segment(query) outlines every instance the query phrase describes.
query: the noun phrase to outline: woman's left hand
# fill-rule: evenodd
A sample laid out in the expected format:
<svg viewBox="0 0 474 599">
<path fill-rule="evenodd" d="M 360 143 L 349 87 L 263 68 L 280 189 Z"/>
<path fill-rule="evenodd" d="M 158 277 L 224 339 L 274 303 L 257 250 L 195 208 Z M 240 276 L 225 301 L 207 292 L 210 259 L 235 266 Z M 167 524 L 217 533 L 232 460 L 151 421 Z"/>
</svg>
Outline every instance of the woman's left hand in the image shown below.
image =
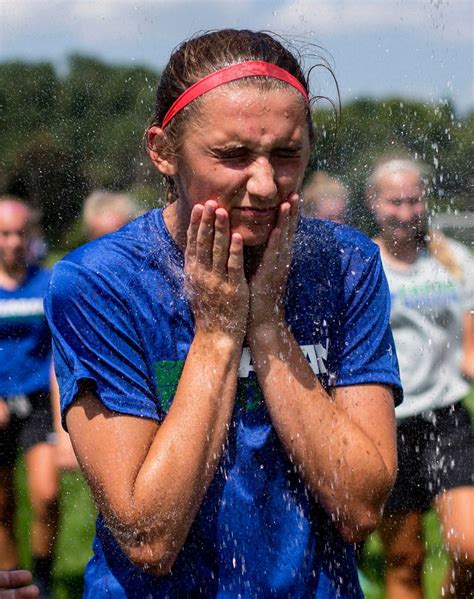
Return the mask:
<svg viewBox="0 0 474 599">
<path fill-rule="evenodd" d="M 292 259 L 294 234 L 297 226 L 299 210 L 299 196 L 293 192 L 279 207 L 277 224 L 271 233 L 261 261 L 256 272 L 249 283 L 250 297 L 250 304 L 248 329 L 249 333 L 257 327 L 272 327 L 283 324 L 284 320 L 283 298 Z"/>
</svg>

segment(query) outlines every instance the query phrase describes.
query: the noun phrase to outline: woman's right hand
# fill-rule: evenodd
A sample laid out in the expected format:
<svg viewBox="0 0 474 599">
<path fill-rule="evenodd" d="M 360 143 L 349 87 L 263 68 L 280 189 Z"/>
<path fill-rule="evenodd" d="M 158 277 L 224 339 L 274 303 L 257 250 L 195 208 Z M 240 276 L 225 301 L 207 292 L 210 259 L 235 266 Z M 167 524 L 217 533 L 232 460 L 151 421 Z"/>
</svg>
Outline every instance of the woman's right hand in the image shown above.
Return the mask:
<svg viewBox="0 0 474 599">
<path fill-rule="evenodd" d="M 245 334 L 249 307 L 249 288 L 244 274 L 243 255 L 243 241 L 240 234 L 230 234 L 229 216 L 226 210 L 218 207 L 217 202 L 210 200 L 203 205 L 198 204 L 193 207 L 187 234 L 187 244 L 185 255 L 186 288 L 195 319 L 196 331 L 223 332 L 243 342 Z"/>
</svg>

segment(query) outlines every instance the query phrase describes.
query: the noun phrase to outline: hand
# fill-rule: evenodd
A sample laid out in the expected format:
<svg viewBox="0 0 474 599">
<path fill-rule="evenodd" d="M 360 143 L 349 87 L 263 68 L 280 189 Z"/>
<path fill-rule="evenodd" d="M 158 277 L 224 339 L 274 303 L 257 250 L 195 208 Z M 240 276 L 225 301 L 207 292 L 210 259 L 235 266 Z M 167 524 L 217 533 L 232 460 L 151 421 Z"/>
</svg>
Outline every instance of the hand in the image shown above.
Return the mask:
<svg viewBox="0 0 474 599">
<path fill-rule="evenodd" d="M 36 585 L 30 584 L 32 580 L 32 573 L 26 570 L 14 570 L 10 571 L 4 570 L 0 570 L 0 599 L 33 599 L 39 597 L 39 590 Z"/>
<path fill-rule="evenodd" d="M 279 208 L 277 224 L 271 233 L 260 264 L 250 283 L 250 298 L 249 331 L 256 327 L 267 326 L 273 327 L 284 323 L 284 316 L 283 299 L 292 258 L 294 234 L 297 226 L 299 209 L 299 197 L 294 193 L 289 196 L 288 201 L 283 202 Z"/>
<path fill-rule="evenodd" d="M 10 421 L 10 414 L 8 406 L 8 404 L 5 399 L 1 398 L 0 399 L 0 430 L 6 428 L 8 425 Z"/>
<path fill-rule="evenodd" d="M 187 244 L 185 254 L 185 269 L 187 294 L 195 317 L 196 331 L 223 332 L 228 334 L 242 342 L 245 336 L 249 305 L 249 291 L 244 272 L 243 259 L 243 240 L 239 234 L 230 234 L 229 216 L 226 210 L 218 207 L 215 201 L 209 200 L 204 205 L 195 205 L 192 210 L 187 235 Z"/>
</svg>

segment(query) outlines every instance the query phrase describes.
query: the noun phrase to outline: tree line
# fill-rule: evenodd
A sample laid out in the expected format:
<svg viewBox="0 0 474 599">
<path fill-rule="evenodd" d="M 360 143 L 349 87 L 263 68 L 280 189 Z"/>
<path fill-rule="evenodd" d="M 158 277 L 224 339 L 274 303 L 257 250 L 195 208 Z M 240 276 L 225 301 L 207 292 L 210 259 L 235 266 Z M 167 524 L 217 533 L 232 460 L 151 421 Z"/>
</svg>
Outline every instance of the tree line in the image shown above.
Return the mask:
<svg viewBox="0 0 474 599">
<path fill-rule="evenodd" d="M 66 73 L 60 73 L 51 63 L 0 62 L 0 194 L 10 193 L 19 195 L 41 210 L 45 232 L 52 247 L 68 247 L 71 227 L 77 221 L 84 197 L 94 188 L 130 191 L 148 207 L 163 203 L 163 186 L 146 155 L 143 140 L 144 130 L 152 112 L 159 73 L 146 67 L 110 65 L 94 58 L 76 55 L 69 58 Z M 461 118 L 450 102 L 424 103 L 402 98 L 375 100 L 366 98 L 344 103 L 340 112 L 328 104 L 316 103 L 313 107 L 316 138 L 309 169 L 323 168 L 342 178 L 351 190 L 351 211 L 354 224 L 369 233 L 371 224 L 364 206 L 363 195 L 364 184 L 372 162 L 383 152 L 405 150 L 423 159 L 432 169 L 433 187 L 431 202 L 433 210 L 469 209 L 473 182 L 473 158 L 474 111 Z"/>
</svg>

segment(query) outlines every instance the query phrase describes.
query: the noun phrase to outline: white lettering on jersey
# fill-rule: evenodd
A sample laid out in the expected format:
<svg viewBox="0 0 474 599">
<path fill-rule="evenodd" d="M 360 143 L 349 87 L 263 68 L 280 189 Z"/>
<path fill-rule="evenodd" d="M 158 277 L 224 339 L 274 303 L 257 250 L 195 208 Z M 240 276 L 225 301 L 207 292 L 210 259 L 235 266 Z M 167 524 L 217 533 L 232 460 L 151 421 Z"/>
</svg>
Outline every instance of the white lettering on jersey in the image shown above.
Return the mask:
<svg viewBox="0 0 474 599">
<path fill-rule="evenodd" d="M 320 342 L 319 344 L 301 345 L 300 348 L 315 374 L 326 374 L 327 372 L 326 362 L 328 357 L 329 341 L 327 338 L 325 347 Z M 239 378 L 248 378 L 250 372 L 254 372 L 250 351 L 248 347 L 244 347 L 242 353 L 239 368 Z"/>
<path fill-rule="evenodd" d="M 35 316 L 44 314 L 43 299 L 41 298 L 24 298 L 20 299 L 16 299 L 0 300 L 0 318 L 10 318 L 30 316 Z"/>
</svg>

